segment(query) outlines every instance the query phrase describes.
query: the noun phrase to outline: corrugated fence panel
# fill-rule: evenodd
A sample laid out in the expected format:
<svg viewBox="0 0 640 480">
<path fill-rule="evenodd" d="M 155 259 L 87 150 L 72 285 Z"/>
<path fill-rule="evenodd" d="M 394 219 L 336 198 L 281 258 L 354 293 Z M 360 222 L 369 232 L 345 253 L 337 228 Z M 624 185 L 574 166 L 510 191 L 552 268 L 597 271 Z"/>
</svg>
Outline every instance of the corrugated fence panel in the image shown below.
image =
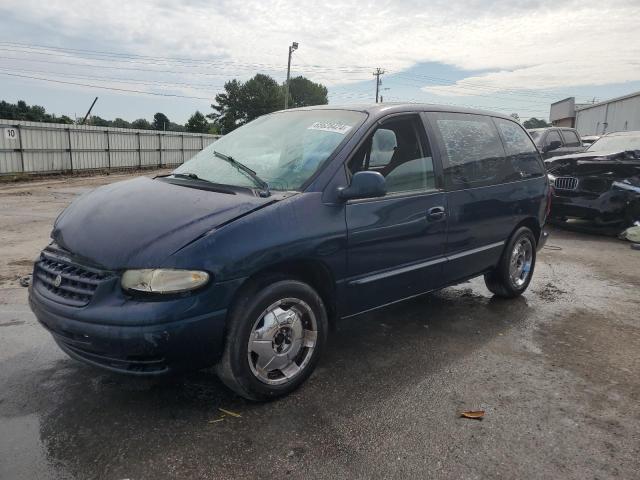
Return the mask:
<svg viewBox="0 0 640 480">
<path fill-rule="evenodd" d="M 163 165 L 178 165 L 183 163 L 183 154 L 181 150 L 178 151 L 172 150 L 168 151 L 163 151 L 162 155 Z"/>
<path fill-rule="evenodd" d="M 141 132 L 140 137 L 140 148 L 144 150 L 159 150 L 160 146 L 160 142 L 158 134 L 146 134 L 148 133 L 142 134 Z"/>
<path fill-rule="evenodd" d="M 180 150 L 182 147 L 182 137 L 180 136 L 166 135 L 162 137 L 162 148 L 169 150 Z"/>
<path fill-rule="evenodd" d="M 110 132 L 109 137 L 109 144 L 111 150 L 138 150 L 138 139 L 136 134 L 114 132 Z"/>
<path fill-rule="evenodd" d="M 199 150 L 185 150 L 184 153 L 184 160 L 185 162 L 190 159 L 198 153 L 201 151 Z"/>
<path fill-rule="evenodd" d="M 140 152 L 141 158 L 141 166 L 144 167 L 156 166 L 160 166 L 160 151 L 144 151 L 144 150 Z"/>
<path fill-rule="evenodd" d="M 93 169 L 108 168 L 109 164 L 107 152 L 107 140 L 105 131 L 93 130 L 95 131 L 71 131 L 71 137 L 73 169 L 78 170 Z"/>
<path fill-rule="evenodd" d="M 6 152 L 0 152 L 0 172 L 22 172 L 22 158 L 20 152 Z"/>
<path fill-rule="evenodd" d="M 198 136 L 185 136 L 184 139 L 184 149 L 187 150 L 196 150 L 198 151 L 202 149 L 202 137 Z"/>
<path fill-rule="evenodd" d="M 0 120 L 0 174 L 52 172 L 99 169 L 149 167 L 180 164 L 189 159 L 203 148 L 215 141 L 220 136 L 196 134 L 181 132 L 157 132 L 146 130 L 123 129 L 73 125 L 52 124 L 11 120 Z"/>
<path fill-rule="evenodd" d="M 205 148 L 216 141 L 217 139 L 218 138 L 206 137 L 202 137 L 203 144 L 204 142 L 203 148 Z"/>
<path fill-rule="evenodd" d="M 52 172 L 56 172 L 68 170 L 71 168 L 71 164 L 68 152 L 39 151 L 24 151 L 24 173 Z"/>
<path fill-rule="evenodd" d="M 111 168 L 126 168 L 137 167 L 139 164 L 139 153 L 136 151 L 111 151 Z"/>
<path fill-rule="evenodd" d="M 22 156 L 20 150 L 21 133 L 20 128 L 12 125 L 0 125 L 0 172 L 22 171 Z"/>
</svg>

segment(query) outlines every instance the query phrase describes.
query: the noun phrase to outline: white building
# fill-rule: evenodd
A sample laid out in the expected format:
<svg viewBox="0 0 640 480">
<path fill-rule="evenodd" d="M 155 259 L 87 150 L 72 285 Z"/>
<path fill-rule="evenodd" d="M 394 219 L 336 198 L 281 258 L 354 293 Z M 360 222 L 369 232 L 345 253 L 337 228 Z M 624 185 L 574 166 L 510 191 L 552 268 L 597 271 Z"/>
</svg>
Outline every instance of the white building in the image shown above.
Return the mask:
<svg viewBox="0 0 640 480">
<path fill-rule="evenodd" d="M 622 131 L 640 130 L 640 91 L 628 95 L 592 104 L 575 104 L 575 98 L 571 97 L 552 104 L 550 111 L 550 120 L 552 124 L 558 126 L 575 127 L 581 136 L 594 135 L 600 135 L 611 132 Z"/>
</svg>

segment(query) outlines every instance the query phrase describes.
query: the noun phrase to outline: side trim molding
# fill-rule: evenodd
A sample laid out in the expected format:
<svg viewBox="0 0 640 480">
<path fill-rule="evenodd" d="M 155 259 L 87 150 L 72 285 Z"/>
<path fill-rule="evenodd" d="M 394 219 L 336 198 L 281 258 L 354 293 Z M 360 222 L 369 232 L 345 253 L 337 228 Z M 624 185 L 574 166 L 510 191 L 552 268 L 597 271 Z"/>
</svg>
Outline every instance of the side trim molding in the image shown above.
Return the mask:
<svg viewBox="0 0 640 480">
<path fill-rule="evenodd" d="M 425 261 L 388 270 L 355 279 L 347 282 L 349 286 L 361 285 L 373 282 L 401 274 L 410 272 L 419 269 L 454 260 L 485 251 L 500 247 L 504 245 L 506 241 L 501 241 L 484 246 L 431 260 Z"/>
</svg>

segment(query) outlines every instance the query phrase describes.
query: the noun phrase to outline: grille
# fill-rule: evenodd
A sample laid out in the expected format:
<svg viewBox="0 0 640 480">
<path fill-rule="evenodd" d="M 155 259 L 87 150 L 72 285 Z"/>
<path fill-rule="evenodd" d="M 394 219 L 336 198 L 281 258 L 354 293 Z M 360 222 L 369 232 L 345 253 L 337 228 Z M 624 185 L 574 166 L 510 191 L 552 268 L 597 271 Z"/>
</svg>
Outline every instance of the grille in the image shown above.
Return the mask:
<svg viewBox="0 0 640 480">
<path fill-rule="evenodd" d="M 34 285 L 44 290 L 58 302 L 74 306 L 84 306 L 91 300 L 99 284 L 111 276 L 110 272 L 105 272 L 71 263 L 50 256 L 43 252 L 42 256 L 35 266 L 35 274 Z"/>
<path fill-rule="evenodd" d="M 560 190 L 576 190 L 578 183 L 578 179 L 574 177 L 557 177 L 555 180 L 555 189 Z"/>
</svg>

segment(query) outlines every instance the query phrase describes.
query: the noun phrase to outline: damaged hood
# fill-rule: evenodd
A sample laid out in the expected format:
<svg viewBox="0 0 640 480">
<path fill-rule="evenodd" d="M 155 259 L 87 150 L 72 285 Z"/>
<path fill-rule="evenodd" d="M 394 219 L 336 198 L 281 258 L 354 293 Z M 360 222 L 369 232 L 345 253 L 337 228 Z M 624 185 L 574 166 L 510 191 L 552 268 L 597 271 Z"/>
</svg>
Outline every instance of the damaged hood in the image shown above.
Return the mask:
<svg viewBox="0 0 640 480">
<path fill-rule="evenodd" d="M 640 150 L 635 150 L 631 151 L 621 151 L 609 153 L 595 152 L 586 152 L 555 157 L 545 160 L 545 167 L 548 172 L 557 175 L 587 175 L 610 172 L 614 172 L 618 174 L 622 177 L 628 177 L 640 173 Z"/>
<path fill-rule="evenodd" d="M 185 245 L 209 231 L 255 210 L 277 201 L 277 195 L 265 198 L 257 197 L 249 193 L 227 193 L 191 188 L 145 177 L 103 186 L 76 199 L 57 219 L 51 236 L 59 246 L 78 256 L 110 269 L 159 266 L 162 261 Z"/>
</svg>

